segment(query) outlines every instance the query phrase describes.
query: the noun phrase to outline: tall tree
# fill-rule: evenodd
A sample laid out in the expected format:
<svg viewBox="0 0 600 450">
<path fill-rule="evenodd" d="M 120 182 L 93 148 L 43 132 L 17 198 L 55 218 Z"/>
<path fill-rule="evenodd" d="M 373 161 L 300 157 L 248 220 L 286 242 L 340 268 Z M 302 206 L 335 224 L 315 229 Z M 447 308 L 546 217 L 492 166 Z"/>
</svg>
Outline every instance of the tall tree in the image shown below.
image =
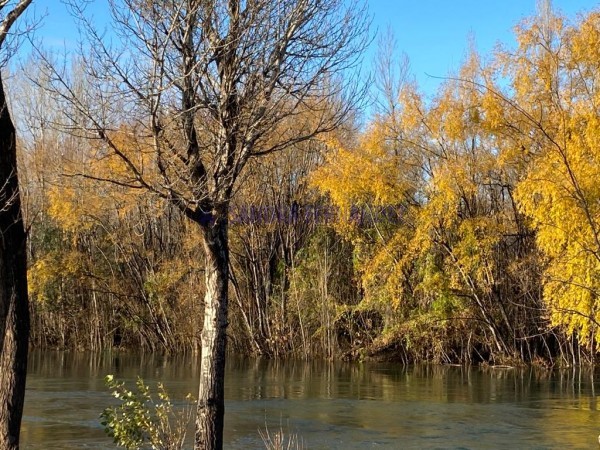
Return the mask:
<svg viewBox="0 0 600 450">
<path fill-rule="evenodd" d="M 3 85 L 3 81 L 0 74 L 0 350 L 0 449 L 16 449 L 19 445 L 19 436 L 25 391 L 29 327 L 29 315 L 27 289 L 26 258 L 26 237 L 21 209 L 17 168 L 15 128 L 12 121 Z M 14 24 L 33 0 L 21 0 L 17 2 L 2 0 L 0 4 L 0 48 L 6 52 L 3 62 L 7 60 L 14 34 Z"/>
<path fill-rule="evenodd" d="M 515 193 L 520 209 L 528 216 L 535 231 L 537 245 L 547 259 L 544 269 L 544 299 L 548 307 L 552 324 L 558 326 L 593 352 L 597 352 L 600 335 L 600 192 L 598 185 L 600 154 L 598 139 L 600 124 L 598 117 L 600 55 L 596 43 L 600 37 L 600 12 L 594 11 L 581 17 L 572 25 L 561 15 L 553 13 L 548 1 L 540 2 L 539 13 L 517 29 L 518 49 L 501 55 L 512 81 L 513 95 L 509 101 L 503 99 L 504 117 L 513 127 L 511 135 L 515 144 L 507 155 L 526 167 Z"/>
<path fill-rule="evenodd" d="M 139 189 L 146 189 L 179 207 L 189 219 L 200 227 L 205 260 L 204 324 L 202 330 L 202 358 L 196 426 L 195 449 L 223 448 L 225 342 L 228 319 L 229 268 L 228 219 L 230 202 L 244 167 L 250 159 L 284 149 L 334 129 L 345 119 L 360 97 L 347 75 L 357 62 L 367 42 L 367 15 L 359 3 L 340 0 L 168 0 L 109 0 L 114 27 L 111 41 L 95 28 L 77 1 L 70 3 L 90 41 L 81 56 L 85 74 L 85 96 L 77 95 L 68 76 L 53 69 L 54 91 L 75 108 L 66 125 L 104 143 L 99 156 L 115 155 L 127 170 L 127 175 L 107 177 L 107 181 Z M 149 171 L 144 158 L 133 156 L 123 148 L 114 130 L 125 123 L 139 143 L 139 155 L 151 155 L 156 171 Z M 284 126 L 291 117 L 296 121 L 294 129 Z M 298 114 L 308 109 L 312 114 Z"/>
</svg>

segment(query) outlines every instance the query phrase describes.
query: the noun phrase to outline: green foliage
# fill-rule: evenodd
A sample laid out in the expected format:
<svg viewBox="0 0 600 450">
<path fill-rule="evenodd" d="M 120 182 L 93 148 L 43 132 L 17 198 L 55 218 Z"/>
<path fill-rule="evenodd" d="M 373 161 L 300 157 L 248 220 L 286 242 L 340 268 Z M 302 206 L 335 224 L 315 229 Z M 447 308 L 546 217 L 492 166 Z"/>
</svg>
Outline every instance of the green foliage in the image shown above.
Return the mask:
<svg viewBox="0 0 600 450">
<path fill-rule="evenodd" d="M 187 426 L 192 416 L 193 410 L 193 404 L 189 395 L 186 404 L 182 410 L 176 411 L 170 398 L 163 385 L 158 383 L 157 401 L 154 400 L 149 388 L 139 376 L 134 390 L 129 390 L 122 381 L 117 381 L 113 375 L 107 375 L 104 380 L 108 388 L 112 390 L 113 397 L 120 401 L 120 405 L 107 408 L 101 414 L 101 422 L 109 436 L 114 439 L 114 443 L 129 450 L 145 449 L 162 450 L 177 450 L 183 448 L 185 439 Z"/>
</svg>

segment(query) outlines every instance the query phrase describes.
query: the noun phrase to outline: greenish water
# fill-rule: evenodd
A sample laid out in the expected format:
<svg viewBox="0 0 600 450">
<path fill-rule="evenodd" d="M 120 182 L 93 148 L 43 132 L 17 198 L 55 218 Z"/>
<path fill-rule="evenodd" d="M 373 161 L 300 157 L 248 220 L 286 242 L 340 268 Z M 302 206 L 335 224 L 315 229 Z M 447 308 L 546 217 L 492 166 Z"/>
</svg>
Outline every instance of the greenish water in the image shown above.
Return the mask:
<svg viewBox="0 0 600 450">
<path fill-rule="evenodd" d="M 404 367 L 392 364 L 329 363 L 296 361 L 280 362 L 230 359 L 227 366 L 226 381 L 226 449 L 264 449 L 258 430 L 267 427 L 272 431 L 280 429 L 298 434 L 308 449 L 513 448 L 597 448 L 600 425 L 596 392 L 600 390 L 590 371 L 541 371 L 428 366 Z M 22 435 L 23 449 L 114 449 L 99 423 L 98 414 L 113 401 L 102 381 L 107 372 L 132 382 L 138 374 L 151 384 L 161 380 L 175 399 L 196 392 L 199 359 L 192 357 L 137 356 L 119 353 L 95 355 L 76 353 L 34 352 L 31 358 Z"/>
</svg>

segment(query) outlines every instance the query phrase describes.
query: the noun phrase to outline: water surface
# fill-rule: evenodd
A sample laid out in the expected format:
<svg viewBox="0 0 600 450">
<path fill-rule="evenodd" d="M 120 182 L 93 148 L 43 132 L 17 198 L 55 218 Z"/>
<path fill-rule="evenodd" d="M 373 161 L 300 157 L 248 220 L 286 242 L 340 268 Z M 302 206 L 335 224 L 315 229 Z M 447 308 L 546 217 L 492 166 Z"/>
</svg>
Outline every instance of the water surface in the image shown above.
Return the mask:
<svg viewBox="0 0 600 450">
<path fill-rule="evenodd" d="M 575 370 L 555 371 L 427 366 L 404 367 L 394 364 L 245 360 L 229 358 L 226 374 L 226 398 L 225 449 L 264 449 L 258 429 L 298 434 L 309 449 L 498 448 L 597 448 L 600 425 L 596 392 L 599 388 L 592 372 Z M 116 353 L 94 354 L 35 351 L 31 357 L 22 433 L 23 449 L 115 449 L 98 420 L 99 413 L 114 402 L 104 385 L 103 378 L 108 373 L 132 382 L 139 375 L 154 387 L 157 381 L 162 381 L 177 403 L 188 393 L 196 394 L 199 359 L 192 356 L 169 357 Z"/>
</svg>

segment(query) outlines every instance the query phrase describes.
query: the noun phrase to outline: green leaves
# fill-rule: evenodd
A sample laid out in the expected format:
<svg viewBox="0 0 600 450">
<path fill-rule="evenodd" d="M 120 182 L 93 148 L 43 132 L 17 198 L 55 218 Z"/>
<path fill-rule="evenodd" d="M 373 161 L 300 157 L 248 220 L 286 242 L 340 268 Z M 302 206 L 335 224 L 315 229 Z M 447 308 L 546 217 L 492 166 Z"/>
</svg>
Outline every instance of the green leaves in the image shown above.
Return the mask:
<svg viewBox="0 0 600 450">
<path fill-rule="evenodd" d="M 116 380 L 113 375 L 107 375 L 104 382 L 110 390 L 113 397 L 119 401 L 120 405 L 107 408 L 100 414 L 101 422 L 109 436 L 113 438 L 115 444 L 129 450 L 145 449 L 162 450 L 175 450 L 182 449 L 185 441 L 186 430 L 193 413 L 193 402 L 190 395 L 186 396 L 186 405 L 179 411 L 175 410 L 170 397 L 161 382 L 157 384 L 157 401 L 155 401 L 148 385 L 138 376 L 134 390 L 130 390 L 126 387 L 124 382 Z"/>
</svg>

